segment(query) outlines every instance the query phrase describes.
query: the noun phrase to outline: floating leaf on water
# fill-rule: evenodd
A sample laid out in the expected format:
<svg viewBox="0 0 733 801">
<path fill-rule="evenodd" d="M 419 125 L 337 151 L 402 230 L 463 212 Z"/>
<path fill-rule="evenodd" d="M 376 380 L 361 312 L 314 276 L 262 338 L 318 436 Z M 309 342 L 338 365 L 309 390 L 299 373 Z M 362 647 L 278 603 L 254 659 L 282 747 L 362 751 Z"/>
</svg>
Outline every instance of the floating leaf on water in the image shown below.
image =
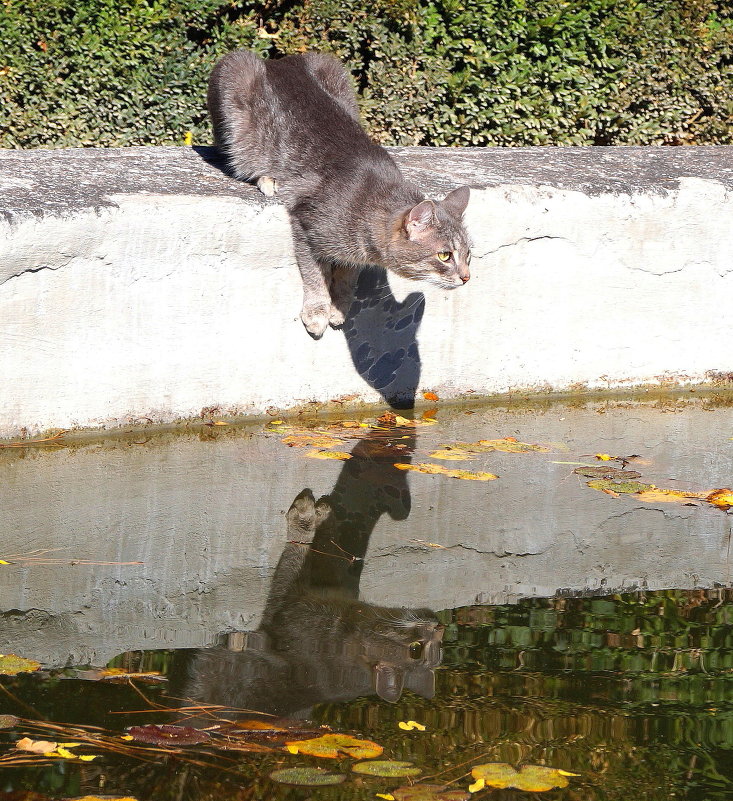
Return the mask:
<svg viewBox="0 0 733 801">
<path fill-rule="evenodd" d="M 470 794 L 464 790 L 452 788 L 448 789 L 446 785 L 423 784 L 417 782 L 417 784 L 400 787 L 390 791 L 396 801 L 468 801 Z"/>
<path fill-rule="evenodd" d="M 58 746 L 58 742 L 38 740 L 32 740 L 28 737 L 24 737 L 15 743 L 15 749 L 37 754 L 47 754 L 56 750 Z"/>
<path fill-rule="evenodd" d="M 119 668 L 107 668 L 103 669 L 79 670 L 74 672 L 73 678 L 89 681 L 122 682 L 126 682 L 131 679 L 137 681 L 148 683 L 159 683 L 166 682 L 167 678 L 163 676 L 157 671 L 143 672 L 129 672 Z"/>
<path fill-rule="evenodd" d="M 374 795 L 378 798 L 384 799 L 384 801 L 395 801 L 395 798 L 392 794 L 388 793 L 377 793 Z"/>
<path fill-rule="evenodd" d="M 409 731 L 415 729 L 422 731 L 427 730 L 425 725 L 413 720 L 405 721 L 398 722 L 398 727 L 403 730 Z"/>
<path fill-rule="evenodd" d="M 705 493 L 684 492 L 684 491 L 661 489 L 652 485 L 649 489 L 638 493 L 639 499 L 649 503 L 670 502 L 685 502 L 693 498 L 705 498 Z"/>
<path fill-rule="evenodd" d="M 369 759 L 382 755 L 383 747 L 369 740 L 361 739 L 345 734 L 331 733 L 320 737 L 307 740 L 290 741 L 285 743 L 285 747 L 292 753 L 297 753 L 326 758 L 338 758 L 344 755 L 359 759 Z"/>
<path fill-rule="evenodd" d="M 69 799 L 66 801 L 137 801 L 136 798 L 129 796 L 112 796 L 106 795 L 102 796 L 92 795 L 86 795 Z"/>
<path fill-rule="evenodd" d="M 524 766 L 517 771 L 514 767 L 506 763 L 487 763 L 473 767 L 471 774 L 477 780 L 483 780 L 486 786 L 498 789 L 511 788 L 534 792 L 540 792 L 557 788 L 563 788 L 569 785 L 568 777 L 579 775 L 558 769 L 541 766 L 531 765 Z"/>
<path fill-rule="evenodd" d="M 13 715 L 7 714 L 0 714 L 0 730 L 13 728 L 19 723 L 19 719 Z"/>
<path fill-rule="evenodd" d="M 277 782 L 285 784 L 303 786 L 314 786 L 335 785 L 344 782 L 346 778 L 346 774 L 340 774 L 330 773 L 322 769 L 314 767 L 294 767 L 276 770 L 270 773 L 270 778 Z"/>
<path fill-rule="evenodd" d="M 444 460 L 452 460 L 456 461 L 471 460 L 474 458 L 474 454 L 457 447 L 444 446 L 444 447 L 436 451 L 429 453 L 429 457 Z"/>
<path fill-rule="evenodd" d="M 259 719 L 245 719 L 232 722 L 230 728 L 233 729 L 246 731 L 269 732 L 286 732 L 288 729 L 274 724 L 273 722 Z"/>
<path fill-rule="evenodd" d="M 339 444 L 342 440 L 329 435 L 304 433 L 302 434 L 295 434 L 283 437 L 281 441 L 285 444 L 291 447 L 301 447 L 330 448 Z"/>
<path fill-rule="evenodd" d="M 435 393 L 431 391 L 428 391 L 423 393 L 424 400 L 425 399 L 431 401 L 437 401 L 439 400 L 439 396 Z"/>
<path fill-rule="evenodd" d="M 87 795 L 68 799 L 68 801 L 137 801 L 136 798 L 129 796 L 106 796 Z"/>
<path fill-rule="evenodd" d="M 348 453 L 334 451 L 322 450 L 320 451 L 310 451 L 304 455 L 310 458 L 326 460 L 336 460 L 345 461 L 351 459 L 352 455 Z"/>
<path fill-rule="evenodd" d="M 16 675 L 22 672 L 32 672 L 37 671 L 40 667 L 40 663 L 34 660 L 28 659 L 12 654 L 4 655 L 0 653 L 0 675 Z"/>
<path fill-rule="evenodd" d="M 506 438 L 493 440 L 481 440 L 477 443 L 485 447 L 489 446 L 496 451 L 511 453 L 537 452 L 547 453 L 550 449 L 546 447 L 538 445 L 520 442 L 511 436 Z"/>
<path fill-rule="evenodd" d="M 428 474 L 437 474 L 459 479 L 483 481 L 490 481 L 499 478 L 496 475 L 484 472 L 475 472 L 464 470 L 451 470 L 440 465 L 436 465 L 425 463 L 415 465 L 399 463 L 395 463 L 393 467 L 403 470 L 408 470 Z"/>
<path fill-rule="evenodd" d="M 587 482 L 587 486 L 593 489 L 604 491 L 609 490 L 616 493 L 627 494 L 639 493 L 654 489 L 653 485 L 632 481 L 620 481 L 605 479 L 598 479 Z"/>
<path fill-rule="evenodd" d="M 727 488 L 721 488 L 713 491 L 705 497 L 706 501 L 722 509 L 726 510 L 733 507 L 733 489 Z"/>
<path fill-rule="evenodd" d="M 613 457 L 608 454 L 602 453 L 596 453 L 594 455 L 597 460 L 604 461 L 610 461 L 616 459 L 616 457 Z"/>
<path fill-rule="evenodd" d="M 405 761 L 383 760 L 369 760 L 371 761 L 357 763 L 352 766 L 352 770 L 357 773 L 387 778 L 405 778 L 419 775 L 423 771 L 412 763 Z"/>
<path fill-rule="evenodd" d="M 486 784 L 484 778 L 479 778 L 472 784 L 468 788 L 468 792 L 473 794 L 480 791 L 485 788 Z"/>
<path fill-rule="evenodd" d="M 579 475 L 590 478 L 594 478 L 622 480 L 633 480 L 641 477 L 641 474 L 635 471 L 624 470 L 610 466 L 585 466 L 576 468 L 573 472 Z"/>
<path fill-rule="evenodd" d="M 190 727 L 162 724 L 151 724 L 144 726 L 130 727 L 127 731 L 136 741 L 158 745 L 182 746 L 199 744 L 210 741 L 210 735 L 206 732 Z"/>
</svg>

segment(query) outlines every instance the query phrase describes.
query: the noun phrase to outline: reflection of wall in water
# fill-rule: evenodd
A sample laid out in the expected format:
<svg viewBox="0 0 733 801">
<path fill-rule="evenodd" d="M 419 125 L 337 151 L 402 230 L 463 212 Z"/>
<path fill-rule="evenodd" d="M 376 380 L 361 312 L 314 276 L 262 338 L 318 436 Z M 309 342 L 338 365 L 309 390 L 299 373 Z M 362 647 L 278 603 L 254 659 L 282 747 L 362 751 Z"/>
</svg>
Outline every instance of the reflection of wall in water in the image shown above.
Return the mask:
<svg viewBox="0 0 733 801">
<path fill-rule="evenodd" d="M 394 468 L 395 461 L 409 462 L 414 445 L 414 428 L 396 428 L 388 432 L 371 432 L 357 442 L 331 494 L 316 502 L 309 488 L 297 495 L 287 514 L 288 541 L 278 564 L 260 627 L 256 632 L 229 634 L 227 648 L 202 649 L 189 654 L 187 686 L 172 692 L 204 702 L 283 715 L 306 714 L 314 704 L 350 699 L 374 693 L 388 701 L 397 701 L 405 688 L 429 699 L 434 694 L 434 668 L 440 663 L 443 628 L 430 610 L 381 607 L 359 601 L 359 580 L 371 533 L 383 513 L 398 521 L 408 518 L 411 502 L 404 471 Z"/>
</svg>

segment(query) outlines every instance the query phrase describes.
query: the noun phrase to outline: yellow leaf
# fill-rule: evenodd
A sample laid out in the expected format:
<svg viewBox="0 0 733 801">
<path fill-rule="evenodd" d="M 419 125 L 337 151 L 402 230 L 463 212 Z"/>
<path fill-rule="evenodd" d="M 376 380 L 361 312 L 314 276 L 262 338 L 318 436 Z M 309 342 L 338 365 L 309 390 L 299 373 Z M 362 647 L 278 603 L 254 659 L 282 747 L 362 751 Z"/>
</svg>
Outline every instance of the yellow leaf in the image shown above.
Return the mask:
<svg viewBox="0 0 733 801">
<path fill-rule="evenodd" d="M 130 735 L 122 735 L 121 738 L 122 739 L 126 741 L 130 741 L 135 740 L 133 739 L 135 738 Z"/>
<path fill-rule="evenodd" d="M 602 461 L 609 461 L 613 459 L 613 457 L 608 454 L 602 453 L 595 453 L 595 458 Z"/>
<path fill-rule="evenodd" d="M 484 778 L 479 778 L 472 784 L 468 788 L 469 793 L 476 793 L 483 789 L 486 785 Z"/>
<path fill-rule="evenodd" d="M 470 460 L 474 458 L 472 454 L 459 448 L 443 448 L 429 454 L 429 457 L 444 460 Z"/>
<path fill-rule="evenodd" d="M 5 565 L 7 565 L 11 563 L 4 560 L 0 559 L 0 564 Z"/>
<path fill-rule="evenodd" d="M 465 470 L 451 470 L 440 465 L 436 465 L 425 463 L 415 465 L 399 463 L 395 463 L 393 467 L 403 470 L 409 470 L 427 474 L 439 474 L 454 478 L 467 480 L 488 481 L 494 480 L 498 478 L 496 475 L 483 472 L 473 472 Z"/>
<path fill-rule="evenodd" d="M 395 801 L 395 797 L 391 794 L 387 793 L 375 793 L 376 797 L 382 799 L 386 801 Z"/>
<path fill-rule="evenodd" d="M 324 460 L 338 460 L 345 461 L 352 458 L 352 455 L 348 453 L 333 451 L 312 451 L 305 453 L 306 457 Z"/>
<path fill-rule="evenodd" d="M 398 725 L 400 729 L 408 731 L 415 729 L 421 731 L 425 731 L 426 727 L 425 725 L 413 720 L 410 720 L 406 722 L 399 722 Z"/>
<path fill-rule="evenodd" d="M 227 422 L 223 421 L 215 421 L 214 420 L 213 425 L 218 426 L 227 426 L 228 424 Z"/>
<path fill-rule="evenodd" d="M 330 448 L 340 443 L 342 441 L 331 436 L 316 433 L 310 434 L 301 433 L 299 434 L 292 434 L 283 438 L 282 442 L 287 445 L 293 447 L 301 447 Z"/>
<path fill-rule="evenodd" d="M 297 746 L 291 744 L 287 744 L 286 747 L 289 753 L 294 754 L 298 754 L 299 750 Z"/>
<path fill-rule="evenodd" d="M 721 488 L 713 491 L 706 496 L 705 500 L 710 503 L 722 509 L 726 510 L 732 506 L 733 506 L 733 489 L 727 488 Z"/>
<path fill-rule="evenodd" d="M 91 761 L 97 758 L 98 755 L 82 755 L 77 758 L 83 761 Z"/>
<path fill-rule="evenodd" d="M 54 753 L 49 754 L 53 756 L 57 756 L 61 758 L 70 759 L 75 759 L 77 756 L 70 751 L 63 747 L 59 745 Z"/>
<path fill-rule="evenodd" d="M 193 141 L 193 135 L 191 131 L 186 131 L 184 137 L 184 146 L 191 146 Z"/>
<path fill-rule="evenodd" d="M 581 775 L 581 774 L 574 773 L 566 771 L 561 769 L 557 769 L 557 771 L 560 775 L 570 777 L 577 777 Z"/>
<path fill-rule="evenodd" d="M 705 494 L 672 490 L 662 489 L 652 486 L 650 489 L 636 493 L 637 497 L 643 501 L 656 503 L 661 502 L 683 502 L 690 499 L 697 498 L 704 498 Z"/>
<path fill-rule="evenodd" d="M 281 425 L 285 422 L 282 420 L 274 420 L 269 422 L 270 425 Z"/>
</svg>

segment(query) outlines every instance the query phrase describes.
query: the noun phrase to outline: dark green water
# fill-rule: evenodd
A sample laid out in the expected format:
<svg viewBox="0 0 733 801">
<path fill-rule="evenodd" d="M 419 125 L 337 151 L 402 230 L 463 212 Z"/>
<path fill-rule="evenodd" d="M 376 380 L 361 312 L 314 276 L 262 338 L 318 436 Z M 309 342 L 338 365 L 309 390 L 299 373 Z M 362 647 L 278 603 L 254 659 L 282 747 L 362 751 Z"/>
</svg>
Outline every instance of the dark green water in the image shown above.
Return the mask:
<svg viewBox="0 0 733 801">
<path fill-rule="evenodd" d="M 466 787 L 471 779 L 461 778 L 473 764 L 493 761 L 554 766 L 579 774 L 568 788 L 537 794 L 514 790 L 495 790 L 490 798 L 627 799 L 731 799 L 733 790 L 733 596 L 730 590 L 653 592 L 604 597 L 523 601 L 513 606 L 475 606 L 437 613 L 444 627 L 442 664 L 435 670 L 435 696 L 429 700 L 407 690 L 395 704 L 368 695 L 346 702 L 316 705 L 312 720 L 377 741 L 391 758 L 411 760 L 442 782 L 458 778 L 454 786 Z M 266 775 L 276 766 L 319 762 L 299 755 L 239 755 L 196 746 L 179 755 L 155 755 L 153 763 L 113 755 L 82 765 L 67 761 L 1 771 L 3 791 L 34 790 L 57 798 L 99 793 L 163 799 L 246 798 L 370 798 L 403 782 L 386 779 L 352 779 L 337 788 L 294 789 L 276 785 Z M 180 720 L 180 713 L 112 714 L 149 707 L 130 686 L 63 678 L 73 670 L 3 679 L 3 709 L 28 718 L 99 726 L 119 732 L 129 725 Z M 179 686 L 180 653 L 162 651 L 127 653 L 113 663 L 129 670 L 161 668 Z M 152 703 L 178 706 L 153 685 L 137 683 L 140 692 Z M 404 732 L 397 724 L 410 719 L 424 723 L 426 732 Z M 24 731 L 23 723 L 2 736 L 6 742 Z M 353 760 L 344 759 L 328 767 L 347 767 Z"/>
</svg>

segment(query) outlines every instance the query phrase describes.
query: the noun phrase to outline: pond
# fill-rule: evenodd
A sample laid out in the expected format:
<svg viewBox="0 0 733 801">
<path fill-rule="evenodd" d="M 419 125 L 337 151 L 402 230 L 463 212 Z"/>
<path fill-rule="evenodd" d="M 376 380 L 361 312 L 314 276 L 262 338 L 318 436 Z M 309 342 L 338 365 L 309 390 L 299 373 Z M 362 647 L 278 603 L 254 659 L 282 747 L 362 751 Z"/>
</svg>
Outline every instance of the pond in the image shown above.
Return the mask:
<svg viewBox="0 0 733 801">
<path fill-rule="evenodd" d="M 1 555 L 0 652 L 37 660 L 39 668 L 1 677 L 0 716 L 0 798 L 39 800 L 88 796 L 188 799 L 497 799 L 730 799 L 733 795 L 733 593 L 730 570 L 733 403 L 724 395 L 687 393 L 656 396 L 530 400 L 499 404 L 434 405 L 414 413 L 312 414 L 239 425 L 206 411 L 200 422 L 162 431 L 136 426 L 112 436 L 64 437 L 0 448 Z M 409 761 L 414 777 L 375 776 L 357 772 L 376 759 Z M 277 770 L 313 767 L 336 786 L 295 786 Z"/>
</svg>

